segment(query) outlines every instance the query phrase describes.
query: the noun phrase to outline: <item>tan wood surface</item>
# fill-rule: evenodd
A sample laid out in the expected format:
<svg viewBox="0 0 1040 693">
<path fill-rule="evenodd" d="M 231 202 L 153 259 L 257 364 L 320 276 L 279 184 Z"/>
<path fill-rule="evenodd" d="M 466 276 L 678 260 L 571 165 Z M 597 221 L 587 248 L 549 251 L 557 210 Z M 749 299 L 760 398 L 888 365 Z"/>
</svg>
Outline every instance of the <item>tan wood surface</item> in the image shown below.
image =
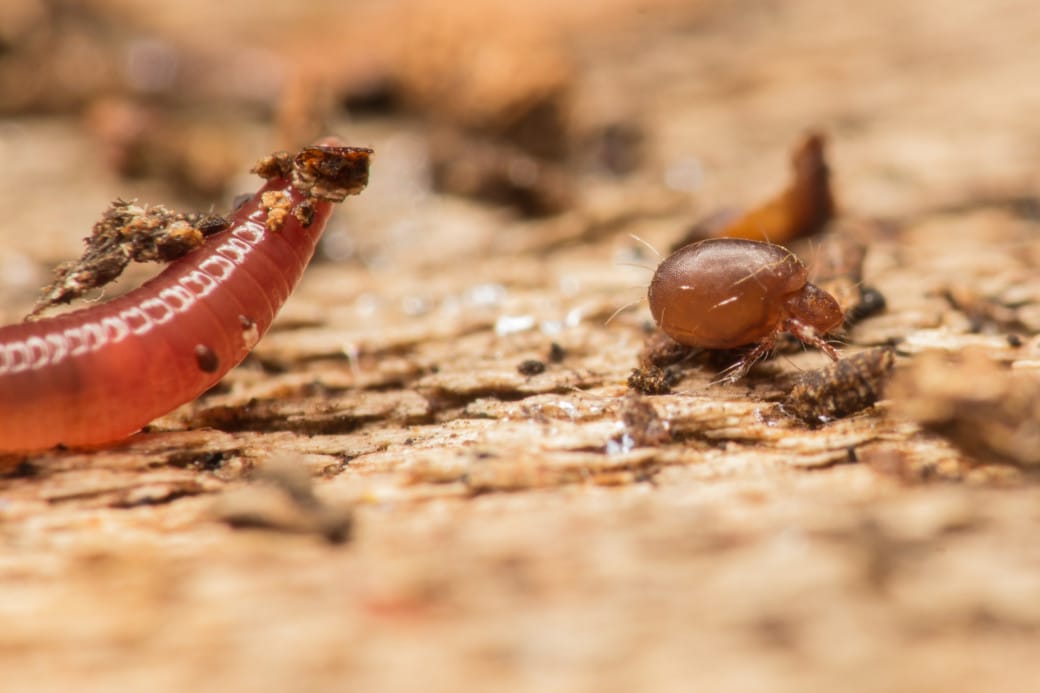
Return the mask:
<svg viewBox="0 0 1040 693">
<path fill-rule="evenodd" d="M 318 78 L 353 84 L 371 70 L 395 74 L 421 115 L 333 117 L 336 131 L 377 150 L 370 189 L 338 211 L 321 258 L 254 353 L 215 390 L 152 424 L 151 430 L 105 450 L 56 452 L 5 460 L 0 485 L 0 687 L 5 690 L 856 691 L 1036 690 L 1040 683 L 1040 490 L 1022 452 L 965 454 L 965 434 L 924 432 L 909 418 L 922 397 L 930 408 L 994 388 L 990 402 L 1007 400 L 1014 383 L 1040 382 L 1040 361 L 1040 5 L 1023 0 L 842 3 L 814 1 L 534 3 L 517 17 L 493 4 L 461 3 L 457 21 L 432 22 L 438 3 L 397 1 L 378 11 L 337 2 L 260 18 L 233 1 L 204 23 L 189 21 L 201 2 L 154 14 L 127 0 L 91 4 L 115 25 L 169 39 L 199 61 L 196 102 L 208 103 L 236 166 L 280 145 L 271 125 L 205 80 L 207 59 L 233 74 L 232 58 L 276 36 L 283 60 Z M 842 223 L 869 241 L 863 280 L 883 292 L 889 309 L 852 329 L 843 353 L 895 342 L 901 390 L 869 411 L 814 429 L 783 415 L 776 404 L 792 374 L 828 363 L 815 351 L 779 356 L 736 385 L 713 384 L 716 373 L 697 368 L 635 420 L 626 381 L 646 337 L 645 287 L 655 258 L 632 234 L 663 251 L 704 213 L 763 200 L 784 185 L 791 144 L 812 127 L 826 132 Z M 168 185 L 163 177 L 122 180 L 105 163 L 105 136 L 84 115 L 90 103 L 15 112 L 1 121 L 0 313 L 9 323 L 25 313 L 51 264 L 78 253 L 79 241 L 110 199 L 119 196 L 177 205 L 222 204 L 255 182 L 241 175 L 224 198 Z M 563 212 L 540 219 L 429 189 L 430 145 L 444 128 L 560 84 L 566 88 L 567 142 L 581 150 L 582 135 L 613 121 L 637 123 L 644 135 L 641 163 L 625 178 L 587 172 L 577 156 L 564 166 Z M 517 63 L 532 45 L 530 79 L 473 81 L 447 97 L 437 78 L 474 72 L 462 47 L 491 43 Z M 1040 426 L 1036 389 L 1009 412 L 987 405 L 948 415 L 961 430 L 1016 423 L 1002 439 L 1018 441 Z M 526 376 L 517 367 L 529 358 L 546 362 L 545 372 Z M 966 352 L 919 370 L 925 356 Z"/>
</svg>

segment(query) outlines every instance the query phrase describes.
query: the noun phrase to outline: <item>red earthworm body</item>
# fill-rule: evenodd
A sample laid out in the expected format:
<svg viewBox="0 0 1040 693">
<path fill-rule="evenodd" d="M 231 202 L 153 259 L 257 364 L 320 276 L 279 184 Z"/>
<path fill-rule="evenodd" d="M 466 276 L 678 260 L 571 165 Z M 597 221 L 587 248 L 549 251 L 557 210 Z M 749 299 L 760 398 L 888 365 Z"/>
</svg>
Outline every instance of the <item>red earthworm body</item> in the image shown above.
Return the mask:
<svg viewBox="0 0 1040 693">
<path fill-rule="evenodd" d="M 281 170 L 270 171 L 269 181 L 232 215 L 229 228 L 212 236 L 203 246 L 168 265 L 155 279 L 108 303 L 45 319 L 0 328 L 0 451 L 33 451 L 60 445 L 89 446 L 117 441 L 210 388 L 253 348 L 299 280 L 336 201 L 361 190 L 367 181 L 369 149 L 330 146 L 305 148 L 295 159 L 283 155 Z"/>
</svg>

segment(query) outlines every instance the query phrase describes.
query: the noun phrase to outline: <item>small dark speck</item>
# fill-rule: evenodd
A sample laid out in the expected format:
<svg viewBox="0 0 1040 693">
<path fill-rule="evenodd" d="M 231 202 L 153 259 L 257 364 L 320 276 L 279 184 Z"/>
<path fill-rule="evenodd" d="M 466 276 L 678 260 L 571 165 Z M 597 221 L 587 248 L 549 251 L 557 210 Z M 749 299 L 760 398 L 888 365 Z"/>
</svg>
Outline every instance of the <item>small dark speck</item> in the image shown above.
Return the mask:
<svg viewBox="0 0 1040 693">
<path fill-rule="evenodd" d="M 230 221 L 223 217 L 216 215 L 208 215 L 200 220 L 195 227 L 206 237 L 227 229 L 230 225 Z"/>
<path fill-rule="evenodd" d="M 294 207 L 293 212 L 294 215 L 304 228 L 309 227 L 313 222 L 316 210 L 313 203 L 309 200 L 303 200 Z"/>
<path fill-rule="evenodd" d="M 1006 340 L 1009 346 L 1016 348 L 1020 347 L 1024 344 L 1020 335 L 1014 334 L 1009 334 L 1006 336 Z"/>
<path fill-rule="evenodd" d="M 566 358 L 567 354 L 566 350 L 561 345 L 556 342 L 552 342 L 550 346 L 548 357 L 549 362 L 556 364 L 561 363 Z"/>
<path fill-rule="evenodd" d="M 219 359 L 216 353 L 209 347 L 203 344 L 199 344 L 194 347 L 194 352 L 197 364 L 200 370 L 207 373 L 215 372 L 219 366 Z"/>
<path fill-rule="evenodd" d="M 200 454 L 192 463 L 193 467 L 202 471 L 216 471 L 222 466 L 225 456 L 223 452 L 217 451 Z"/>
<path fill-rule="evenodd" d="M 199 471 L 207 471 L 212 472 L 220 469 L 226 456 L 226 452 L 218 451 L 199 452 L 195 451 L 183 451 L 171 453 L 166 459 L 166 463 L 172 467 L 187 468 Z"/>
<path fill-rule="evenodd" d="M 883 294 L 875 288 L 871 287 L 862 287 L 860 291 L 860 298 L 858 304 L 852 307 L 846 317 L 847 322 L 854 323 L 877 314 L 885 310 L 887 303 Z"/>
<path fill-rule="evenodd" d="M 522 362 L 517 366 L 517 369 L 520 374 L 527 376 L 537 375 L 545 372 L 546 366 L 542 361 L 534 359 L 530 359 Z"/>
<path fill-rule="evenodd" d="M 39 472 L 39 468 L 27 460 L 21 460 L 16 465 L 3 475 L 4 478 L 14 479 L 21 478 L 31 478 L 36 476 Z"/>
</svg>

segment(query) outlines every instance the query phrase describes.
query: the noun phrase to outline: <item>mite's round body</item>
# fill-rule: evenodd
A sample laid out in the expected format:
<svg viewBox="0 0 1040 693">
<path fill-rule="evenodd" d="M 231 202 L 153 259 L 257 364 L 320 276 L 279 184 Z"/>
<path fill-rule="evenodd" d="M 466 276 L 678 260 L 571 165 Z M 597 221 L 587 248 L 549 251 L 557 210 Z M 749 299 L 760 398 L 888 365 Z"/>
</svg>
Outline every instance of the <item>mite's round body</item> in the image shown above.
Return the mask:
<svg viewBox="0 0 1040 693">
<path fill-rule="evenodd" d="M 818 347 L 834 359 L 837 353 L 818 338 L 842 324 L 842 313 L 837 303 L 830 295 L 808 282 L 806 267 L 791 252 L 781 246 L 750 240 L 723 238 L 706 240 L 683 247 L 665 259 L 658 267 L 651 282 L 648 293 L 651 312 L 658 326 L 673 339 L 684 345 L 713 349 L 728 349 L 756 343 L 764 347 L 754 352 L 754 359 L 763 354 L 779 332 L 788 331 L 803 341 Z"/>
<path fill-rule="evenodd" d="M 314 214 L 307 227 L 290 213 L 275 231 L 266 228 L 268 212 L 260 201 L 265 192 L 276 192 L 286 196 L 293 206 L 307 198 L 286 179 L 272 179 L 233 215 L 229 228 L 208 240 L 201 248 L 171 264 L 153 280 L 111 302 L 48 319 L 0 328 L 0 451 L 32 451 L 61 444 L 73 446 L 94 445 L 124 438 L 160 415 L 204 392 L 245 357 L 266 329 L 304 271 L 331 210 L 331 202 L 313 200 Z"/>
</svg>

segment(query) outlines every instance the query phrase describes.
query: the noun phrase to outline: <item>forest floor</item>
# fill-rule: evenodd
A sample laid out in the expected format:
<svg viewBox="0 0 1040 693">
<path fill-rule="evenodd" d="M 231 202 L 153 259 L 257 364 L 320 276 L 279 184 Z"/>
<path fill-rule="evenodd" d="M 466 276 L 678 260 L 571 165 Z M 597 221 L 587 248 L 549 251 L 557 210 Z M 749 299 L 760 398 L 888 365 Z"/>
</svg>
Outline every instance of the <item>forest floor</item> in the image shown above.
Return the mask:
<svg viewBox="0 0 1040 693">
<path fill-rule="evenodd" d="M 97 94 L 38 91 L 1 120 L 0 318 L 18 321 L 57 262 L 76 255 L 91 224 L 116 196 L 186 208 L 224 205 L 256 182 L 226 173 L 308 132 L 315 112 L 353 143 L 376 149 L 370 188 L 339 210 L 305 279 L 256 351 L 215 388 L 123 443 L 98 451 L 57 451 L 0 461 L 0 676 L 5 690 L 809 691 L 1036 691 L 1040 685 L 1040 492 L 1033 444 L 1040 421 L 1040 4 L 881 0 L 854 8 L 825 0 L 692 2 L 463 3 L 449 22 L 431 1 L 402 0 L 352 12 L 352 3 L 321 2 L 267 16 L 233 0 L 199 24 L 208 2 L 153 12 L 151 2 L 99 0 L 91 8 L 128 36 L 126 66 L 138 90 L 167 88 L 165 67 L 176 54 L 182 101 L 153 113 L 102 80 Z M 706 213 L 761 202 L 787 184 L 790 151 L 807 131 L 824 132 L 840 215 L 833 224 L 867 245 L 862 281 L 882 293 L 887 307 L 844 334 L 843 355 L 891 345 L 898 384 L 878 405 L 815 428 L 787 415 L 778 403 L 799 373 L 828 365 L 815 350 L 779 354 L 733 385 L 704 365 L 689 367 L 669 393 L 637 398 L 626 384 L 652 326 L 643 297 L 656 259 Z M 137 127 L 139 161 L 142 175 L 126 180 L 127 133 Z M 69 52 L 108 64 L 76 24 Z M 0 84 L 10 84 L 12 54 L 0 54 Z M 41 83 L 62 71 L 41 67 Z"/>
</svg>

